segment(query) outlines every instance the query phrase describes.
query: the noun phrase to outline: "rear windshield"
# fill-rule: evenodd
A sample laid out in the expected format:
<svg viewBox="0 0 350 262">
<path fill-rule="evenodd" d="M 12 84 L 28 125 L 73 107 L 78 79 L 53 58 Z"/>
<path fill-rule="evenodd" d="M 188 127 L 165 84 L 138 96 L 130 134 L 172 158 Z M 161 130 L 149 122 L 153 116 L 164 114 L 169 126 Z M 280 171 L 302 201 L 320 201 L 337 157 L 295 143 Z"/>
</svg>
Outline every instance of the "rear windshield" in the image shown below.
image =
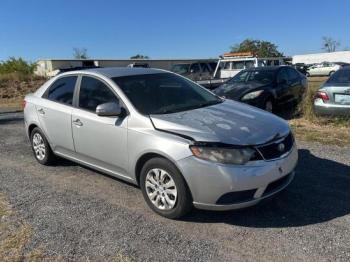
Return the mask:
<svg viewBox="0 0 350 262">
<path fill-rule="evenodd" d="M 135 75 L 111 78 L 120 88 L 139 112 L 146 115 L 155 114 L 165 114 L 179 112 L 217 104 L 223 102 L 220 98 L 196 84 L 184 78 L 171 73 L 161 73 L 155 74 Z"/>
<path fill-rule="evenodd" d="M 339 70 L 334 73 L 329 79 L 326 83 L 329 84 L 343 84 L 350 85 L 350 69 L 345 69 L 347 70 Z"/>
</svg>

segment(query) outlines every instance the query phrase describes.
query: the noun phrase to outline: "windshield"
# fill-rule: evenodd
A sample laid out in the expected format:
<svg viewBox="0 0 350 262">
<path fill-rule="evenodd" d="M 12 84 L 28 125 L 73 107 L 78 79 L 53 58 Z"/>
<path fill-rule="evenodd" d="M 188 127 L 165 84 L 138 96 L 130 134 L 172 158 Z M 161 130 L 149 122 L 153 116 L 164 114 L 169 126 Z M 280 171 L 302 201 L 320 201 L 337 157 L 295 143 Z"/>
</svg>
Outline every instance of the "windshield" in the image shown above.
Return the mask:
<svg viewBox="0 0 350 262">
<path fill-rule="evenodd" d="M 190 81 L 171 73 L 160 73 L 156 74 L 135 75 L 111 78 L 122 90 L 137 110 L 141 113 L 146 115 L 153 114 L 162 114 L 173 113 L 212 105 L 223 102 L 222 100 L 208 91 L 196 84 Z"/>
<path fill-rule="evenodd" d="M 176 64 L 172 66 L 171 71 L 176 73 L 179 74 L 185 74 L 189 72 L 189 68 L 190 64 Z"/>
<path fill-rule="evenodd" d="M 275 73 L 274 71 L 270 70 L 250 70 L 246 71 L 242 71 L 227 82 L 231 84 L 236 83 L 243 83 L 254 82 L 266 85 L 271 83 L 274 81 Z"/>
<path fill-rule="evenodd" d="M 347 70 L 339 70 L 337 71 L 331 76 L 327 82 L 327 84 L 343 84 L 350 85 L 350 69 L 345 69 Z"/>
</svg>

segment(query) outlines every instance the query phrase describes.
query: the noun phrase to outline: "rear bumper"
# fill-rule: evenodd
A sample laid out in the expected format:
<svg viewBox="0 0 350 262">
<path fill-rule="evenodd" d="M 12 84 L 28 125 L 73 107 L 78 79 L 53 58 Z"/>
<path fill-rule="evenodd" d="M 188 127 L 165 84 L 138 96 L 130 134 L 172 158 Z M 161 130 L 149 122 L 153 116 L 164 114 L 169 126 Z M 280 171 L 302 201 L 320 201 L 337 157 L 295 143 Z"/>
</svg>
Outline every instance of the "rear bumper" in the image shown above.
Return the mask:
<svg viewBox="0 0 350 262">
<path fill-rule="evenodd" d="M 332 116 L 330 115 L 337 116 L 350 116 L 350 105 L 346 105 L 332 104 L 325 103 L 320 99 L 316 99 L 314 102 L 314 110 L 317 115 L 325 115 Z"/>
</svg>

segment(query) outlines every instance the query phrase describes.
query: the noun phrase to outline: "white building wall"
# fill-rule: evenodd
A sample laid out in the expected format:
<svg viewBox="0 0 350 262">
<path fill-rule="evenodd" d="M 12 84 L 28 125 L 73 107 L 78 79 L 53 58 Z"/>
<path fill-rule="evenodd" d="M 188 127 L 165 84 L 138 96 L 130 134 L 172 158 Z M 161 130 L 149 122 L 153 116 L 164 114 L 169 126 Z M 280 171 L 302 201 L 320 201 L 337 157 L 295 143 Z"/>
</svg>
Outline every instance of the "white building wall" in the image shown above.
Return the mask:
<svg viewBox="0 0 350 262">
<path fill-rule="evenodd" d="M 292 63 L 294 64 L 299 63 L 312 64 L 326 62 L 341 62 L 350 63 L 350 51 L 338 51 L 340 52 L 322 53 L 309 54 L 301 55 L 296 55 L 292 57 Z"/>
</svg>

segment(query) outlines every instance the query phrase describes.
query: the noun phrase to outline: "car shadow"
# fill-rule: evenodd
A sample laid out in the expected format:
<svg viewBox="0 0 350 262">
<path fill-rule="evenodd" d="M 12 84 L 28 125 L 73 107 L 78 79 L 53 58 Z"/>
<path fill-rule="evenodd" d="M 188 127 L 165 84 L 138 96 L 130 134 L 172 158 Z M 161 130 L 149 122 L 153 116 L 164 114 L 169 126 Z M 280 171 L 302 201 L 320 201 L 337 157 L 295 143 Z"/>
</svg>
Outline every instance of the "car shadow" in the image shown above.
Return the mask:
<svg viewBox="0 0 350 262">
<path fill-rule="evenodd" d="M 296 171 L 296 177 L 287 189 L 274 197 L 263 201 L 256 206 L 240 210 L 227 211 L 223 212 L 214 212 L 197 210 L 188 215 L 184 220 L 187 221 L 207 223 L 224 223 L 248 227 L 264 228 L 275 227 L 293 227 L 310 225 L 327 221 L 350 214 L 350 166 L 345 165 L 334 161 L 317 157 L 310 153 L 310 151 L 303 149 L 299 151 L 299 162 Z"/>
</svg>

